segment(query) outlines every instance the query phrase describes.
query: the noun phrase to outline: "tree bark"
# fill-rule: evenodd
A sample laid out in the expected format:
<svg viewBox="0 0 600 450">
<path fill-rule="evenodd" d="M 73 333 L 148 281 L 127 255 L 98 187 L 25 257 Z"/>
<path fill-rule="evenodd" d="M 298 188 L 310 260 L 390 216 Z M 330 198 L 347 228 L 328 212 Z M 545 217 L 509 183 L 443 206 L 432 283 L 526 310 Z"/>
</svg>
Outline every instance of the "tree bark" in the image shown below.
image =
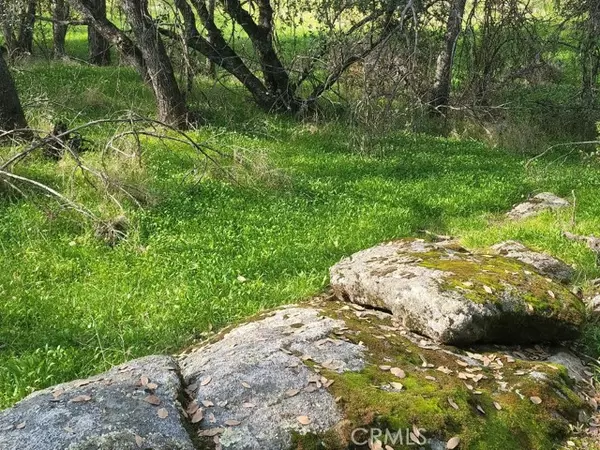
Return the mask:
<svg viewBox="0 0 600 450">
<path fill-rule="evenodd" d="M 60 59 L 66 57 L 66 52 L 65 43 L 67 31 L 67 27 L 66 21 L 68 21 L 69 15 L 69 5 L 63 0 L 53 0 L 53 53 L 55 58 Z"/>
<path fill-rule="evenodd" d="M 452 0 L 446 28 L 444 47 L 438 56 L 437 60 L 435 78 L 431 94 L 431 99 L 429 104 L 432 112 L 436 114 L 445 115 L 449 105 L 451 89 L 452 73 L 456 44 L 461 31 L 466 2 L 466 0 Z"/>
<path fill-rule="evenodd" d="M 95 25 L 91 24 L 88 27 L 88 40 L 89 62 L 92 64 L 99 66 L 105 66 L 110 65 L 111 61 L 110 54 L 110 43 L 103 34 Z M 106 0 L 91 0 L 87 2 L 94 16 L 99 20 L 106 20 Z"/>
<path fill-rule="evenodd" d="M 122 0 L 122 6 L 135 38 L 136 43 L 144 58 L 157 103 L 158 119 L 170 125 L 182 128 L 186 125 L 187 110 L 184 98 L 178 86 L 171 62 L 154 22 L 148 11 L 147 0 Z"/>
<path fill-rule="evenodd" d="M 15 85 L 11 74 L 2 54 L 0 52 L 0 132 L 5 131 L 10 131 L 27 128 L 27 124 Z"/>
</svg>

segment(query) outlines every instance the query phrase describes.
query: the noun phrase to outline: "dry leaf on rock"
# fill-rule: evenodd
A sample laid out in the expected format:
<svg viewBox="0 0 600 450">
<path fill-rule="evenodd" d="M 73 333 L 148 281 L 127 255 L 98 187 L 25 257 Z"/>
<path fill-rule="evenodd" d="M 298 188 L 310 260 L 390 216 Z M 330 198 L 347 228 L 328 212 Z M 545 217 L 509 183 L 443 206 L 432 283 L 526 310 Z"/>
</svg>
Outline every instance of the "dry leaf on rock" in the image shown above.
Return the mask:
<svg viewBox="0 0 600 450">
<path fill-rule="evenodd" d="M 145 396 L 144 401 L 152 405 L 157 406 L 161 404 L 161 400 L 155 395 L 150 395 L 146 397 Z"/>
<path fill-rule="evenodd" d="M 75 397 L 70 401 L 73 403 L 78 403 L 87 402 L 91 400 L 91 396 L 87 395 L 80 395 Z"/>
<path fill-rule="evenodd" d="M 191 419 L 192 424 L 193 423 L 197 423 L 203 420 L 204 416 L 203 411 L 202 409 L 198 409 L 193 415 Z"/>
<path fill-rule="evenodd" d="M 307 416 L 299 416 L 298 415 L 297 420 L 301 425 L 308 425 L 312 422 L 310 418 Z"/>
</svg>

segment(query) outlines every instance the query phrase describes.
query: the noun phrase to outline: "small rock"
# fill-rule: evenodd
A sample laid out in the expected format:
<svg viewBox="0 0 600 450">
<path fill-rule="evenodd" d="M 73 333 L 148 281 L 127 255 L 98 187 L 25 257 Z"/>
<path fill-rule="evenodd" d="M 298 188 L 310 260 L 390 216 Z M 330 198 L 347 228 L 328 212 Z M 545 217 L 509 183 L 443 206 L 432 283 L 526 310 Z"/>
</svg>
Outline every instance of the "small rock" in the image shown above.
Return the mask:
<svg viewBox="0 0 600 450">
<path fill-rule="evenodd" d="M 517 205 L 509 212 L 506 214 L 510 219 L 519 220 L 537 215 L 546 210 L 555 210 L 571 206 L 570 202 L 551 193 L 545 192 L 536 195 L 527 201 Z"/>
<path fill-rule="evenodd" d="M 519 242 L 510 240 L 495 245 L 491 247 L 493 251 L 509 258 L 513 258 L 536 268 L 538 272 L 562 283 L 566 283 L 570 282 L 574 274 L 574 269 L 562 261 L 547 254 L 533 251 Z"/>
</svg>

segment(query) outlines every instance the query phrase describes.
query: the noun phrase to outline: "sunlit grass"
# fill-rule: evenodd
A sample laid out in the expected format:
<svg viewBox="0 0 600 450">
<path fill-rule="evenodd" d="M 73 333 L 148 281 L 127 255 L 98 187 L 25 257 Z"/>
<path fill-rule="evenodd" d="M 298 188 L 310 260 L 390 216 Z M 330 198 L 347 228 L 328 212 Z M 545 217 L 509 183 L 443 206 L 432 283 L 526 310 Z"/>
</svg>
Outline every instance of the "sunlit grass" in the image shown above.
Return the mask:
<svg viewBox="0 0 600 450">
<path fill-rule="evenodd" d="M 376 137 L 342 123 L 304 124 L 293 119 L 266 115 L 255 108 L 245 92 L 235 85 L 219 86 L 201 78 L 191 97 L 192 106 L 199 109 L 209 124 L 190 134 L 229 154 L 235 148 L 268 157 L 267 166 L 278 168 L 285 182 L 268 183 L 257 174 L 257 182 L 234 183 L 213 169 L 204 178 L 191 170 L 203 168 L 187 149 L 173 144 L 167 148 L 155 140 L 143 140 L 142 167 L 135 172 L 124 164 L 122 174 L 143 183 L 154 199 L 142 210 L 125 201 L 124 207 L 132 225 L 128 239 L 112 249 L 95 238 L 92 226 L 41 195 L 1 197 L 0 208 L 0 406 L 7 406 L 35 389 L 95 372 L 130 358 L 152 353 L 176 351 L 211 331 L 265 308 L 298 301 L 322 290 L 328 283 L 328 268 L 340 258 L 381 241 L 417 234 L 422 229 L 462 236 L 465 243 L 478 249 L 510 237 L 561 257 L 577 267 L 579 284 L 599 274 L 592 254 L 581 245 L 564 240 L 559 233 L 575 224 L 575 232 L 594 233 L 600 226 L 600 172 L 597 165 L 581 162 L 576 156 L 565 160 L 543 159 L 526 170 L 523 157 L 470 140 L 442 139 L 398 133 Z M 117 117 L 128 109 L 150 117 L 155 109 L 150 91 L 130 68 L 96 68 L 74 63 L 30 63 L 15 73 L 30 121 L 35 127 L 48 130 L 58 118 L 75 125 L 103 117 Z M 35 157 L 18 170 L 69 192 L 100 215 L 118 214 L 113 204 L 83 182 L 66 161 L 57 165 Z M 518 224 L 502 221 L 503 213 L 523 198 L 542 190 L 577 198 L 576 211 L 552 214 Z M 85 136 L 99 145 L 116 131 L 111 124 L 88 130 Z M 73 40 L 72 49 L 83 57 L 83 43 Z M 98 153 L 84 156 L 91 164 L 99 164 Z M 12 150 L 1 149 L 0 158 Z"/>
</svg>

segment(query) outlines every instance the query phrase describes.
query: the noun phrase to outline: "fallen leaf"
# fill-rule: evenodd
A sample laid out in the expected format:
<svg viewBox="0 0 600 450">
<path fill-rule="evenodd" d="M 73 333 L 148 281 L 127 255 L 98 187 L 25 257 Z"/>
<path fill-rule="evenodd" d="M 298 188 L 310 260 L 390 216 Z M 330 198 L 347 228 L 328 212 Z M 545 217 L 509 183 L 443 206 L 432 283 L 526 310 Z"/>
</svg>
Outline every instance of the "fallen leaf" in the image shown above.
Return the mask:
<svg viewBox="0 0 600 450">
<path fill-rule="evenodd" d="M 435 377 L 431 376 L 425 376 L 425 380 L 426 379 L 430 381 L 437 381 Z"/>
<path fill-rule="evenodd" d="M 445 374 L 448 374 L 452 373 L 452 370 L 444 366 L 441 366 L 436 369 L 436 370 Z"/>
<path fill-rule="evenodd" d="M 204 416 L 203 410 L 201 409 L 197 409 L 197 410 L 193 415 L 191 419 L 192 424 L 193 423 L 197 423 L 203 420 Z"/>
<path fill-rule="evenodd" d="M 202 403 L 205 407 L 213 407 L 214 405 L 214 403 L 212 401 L 208 400 L 203 400 Z"/>
<path fill-rule="evenodd" d="M 168 417 L 168 411 L 164 408 L 160 408 L 159 410 L 158 408 L 157 414 L 159 418 L 164 419 Z"/>
<path fill-rule="evenodd" d="M 209 437 L 213 437 L 219 434 L 222 434 L 225 430 L 222 428 L 210 428 L 212 429 L 202 430 L 199 433 L 199 435 Z"/>
<path fill-rule="evenodd" d="M 285 395 L 288 397 L 292 397 L 296 395 L 301 391 L 297 389 L 291 389 L 287 391 L 286 390 Z"/>
<path fill-rule="evenodd" d="M 208 416 L 208 419 L 210 423 L 216 423 L 216 418 L 214 414 L 212 413 L 211 412 Z"/>
<path fill-rule="evenodd" d="M 370 450 L 383 450 L 383 445 L 381 441 L 377 439 L 376 439 L 369 442 L 369 446 Z"/>
<path fill-rule="evenodd" d="M 541 398 L 536 396 L 532 396 L 531 398 L 530 396 L 530 401 L 535 404 L 537 405 L 542 403 L 542 399 Z"/>
<path fill-rule="evenodd" d="M 484 409 L 479 405 L 478 404 L 476 408 L 481 414 L 485 415 L 486 414 Z"/>
<path fill-rule="evenodd" d="M 76 403 L 87 402 L 91 400 L 91 396 L 87 395 L 81 395 L 74 397 L 71 401 L 72 403 Z"/>
<path fill-rule="evenodd" d="M 191 415 L 193 415 L 199 409 L 199 405 L 198 404 L 195 400 L 189 404 L 186 410 L 187 413 Z"/>
<path fill-rule="evenodd" d="M 137 446 L 140 448 L 143 446 L 144 439 L 140 436 L 136 434 L 135 437 L 135 441 Z"/>
<path fill-rule="evenodd" d="M 380 365 L 379 368 L 380 370 L 385 371 L 389 371 L 391 368 L 391 366 L 387 365 Z"/>
<path fill-rule="evenodd" d="M 147 385 L 149 381 L 149 378 L 147 376 L 143 375 L 140 379 L 140 384 L 143 386 Z"/>
<path fill-rule="evenodd" d="M 157 406 L 161 404 L 161 400 L 156 396 L 154 395 L 150 395 L 146 397 L 145 396 L 144 401 L 152 405 Z"/>
<path fill-rule="evenodd" d="M 246 402 L 241 405 L 245 408 L 254 408 L 256 405 L 254 403 Z"/>
<path fill-rule="evenodd" d="M 483 287 L 486 293 L 491 294 L 493 294 L 493 289 L 486 285 L 483 286 Z"/>
<path fill-rule="evenodd" d="M 391 373 L 400 379 L 405 378 L 406 375 L 404 371 L 401 369 L 397 367 L 395 367 L 390 369 L 390 373 Z"/>
<path fill-rule="evenodd" d="M 15 426 L 16 429 L 22 429 L 26 426 L 26 422 L 24 421 L 20 423 Z"/>
<path fill-rule="evenodd" d="M 416 437 L 421 437 L 421 434 L 417 426 L 413 424 L 412 427 L 412 431 Z"/>
<path fill-rule="evenodd" d="M 459 408 L 457 404 L 456 404 L 452 398 L 448 398 L 448 402 L 452 408 L 455 408 L 453 409 L 458 410 Z"/>
<path fill-rule="evenodd" d="M 52 393 L 54 399 L 58 399 L 63 393 L 64 395 L 64 390 L 59 389 L 53 392 Z"/>
<path fill-rule="evenodd" d="M 409 433 L 409 437 L 411 441 L 418 444 L 419 443 L 419 439 L 412 431 Z"/>
<path fill-rule="evenodd" d="M 158 387 L 159 386 L 155 383 L 147 383 L 146 386 L 146 388 L 152 390 L 156 390 Z"/>
<path fill-rule="evenodd" d="M 447 441 L 446 445 L 446 449 L 449 450 L 457 449 L 460 443 L 460 437 L 456 436 L 453 437 Z"/>
<path fill-rule="evenodd" d="M 249 384 L 246 382 L 241 382 L 241 385 L 245 388 L 249 389 L 251 387 L 250 384 Z"/>
<path fill-rule="evenodd" d="M 392 388 L 396 390 L 402 390 L 404 387 L 402 383 L 396 382 L 391 382 L 389 383 Z"/>
<path fill-rule="evenodd" d="M 307 416 L 299 416 L 298 415 L 297 420 L 301 425 L 307 425 L 311 423 L 312 422 L 310 418 Z"/>
<path fill-rule="evenodd" d="M 502 406 L 497 402 L 493 402 L 494 407 L 498 410 L 502 410 Z"/>
<path fill-rule="evenodd" d="M 208 377 L 203 378 L 200 383 L 201 386 L 205 386 L 209 384 L 212 380 L 212 377 L 210 376 L 206 376 Z"/>
<path fill-rule="evenodd" d="M 224 424 L 228 426 L 237 426 L 241 424 L 241 422 L 237 420 L 233 419 L 229 419 L 225 421 Z"/>
<path fill-rule="evenodd" d="M 553 291 L 549 290 L 547 292 L 552 299 L 555 299 L 556 297 L 555 293 Z"/>
</svg>

